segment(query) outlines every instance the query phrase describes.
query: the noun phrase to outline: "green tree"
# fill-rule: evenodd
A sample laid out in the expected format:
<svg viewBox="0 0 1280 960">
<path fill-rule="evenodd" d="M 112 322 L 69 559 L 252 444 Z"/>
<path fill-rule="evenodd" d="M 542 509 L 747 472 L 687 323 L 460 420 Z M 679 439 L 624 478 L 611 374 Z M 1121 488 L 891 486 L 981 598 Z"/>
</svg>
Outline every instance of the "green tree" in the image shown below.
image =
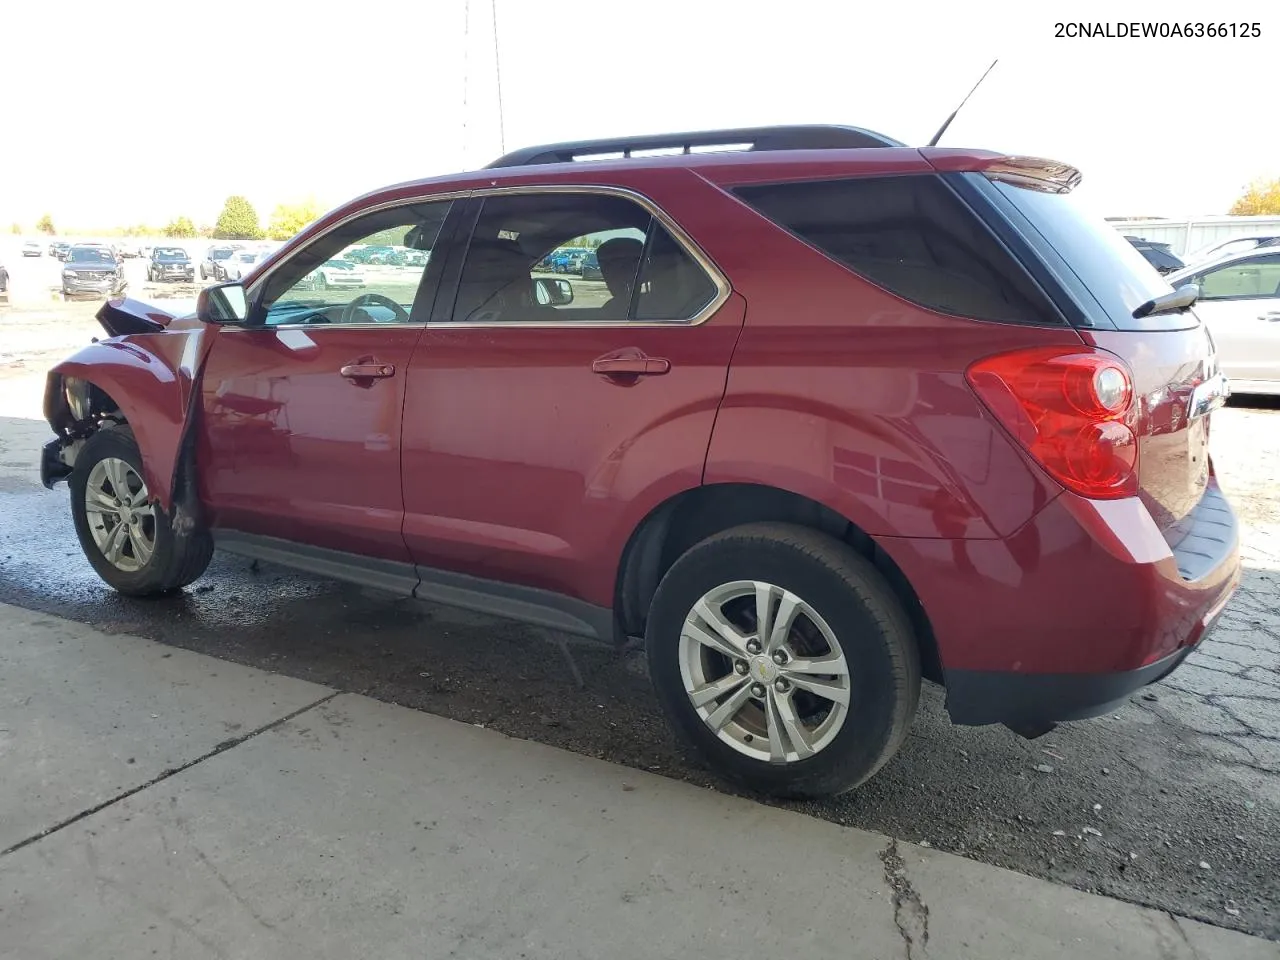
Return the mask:
<svg viewBox="0 0 1280 960">
<path fill-rule="evenodd" d="M 213 236 L 220 239 L 259 239 L 262 234 L 257 213 L 245 197 L 238 195 L 228 197 L 214 227 Z"/>
<path fill-rule="evenodd" d="M 268 238 L 275 240 L 288 240 L 318 218 L 322 212 L 315 200 L 310 198 L 300 203 L 294 204 L 278 204 L 273 212 L 267 231 Z"/>
<path fill-rule="evenodd" d="M 1270 180 L 1260 179 L 1250 184 L 1246 191 L 1232 206 L 1229 211 L 1229 215 L 1280 215 L 1280 178 Z"/>
<path fill-rule="evenodd" d="M 45 213 L 36 224 L 37 231 L 42 232 L 48 235 L 53 235 L 57 233 L 52 219 L 51 214 Z"/>
<path fill-rule="evenodd" d="M 179 216 L 174 219 L 164 228 L 163 232 L 166 237 L 175 238 L 190 238 L 196 236 L 196 229 L 193 222 L 187 217 L 183 216 Z"/>
</svg>

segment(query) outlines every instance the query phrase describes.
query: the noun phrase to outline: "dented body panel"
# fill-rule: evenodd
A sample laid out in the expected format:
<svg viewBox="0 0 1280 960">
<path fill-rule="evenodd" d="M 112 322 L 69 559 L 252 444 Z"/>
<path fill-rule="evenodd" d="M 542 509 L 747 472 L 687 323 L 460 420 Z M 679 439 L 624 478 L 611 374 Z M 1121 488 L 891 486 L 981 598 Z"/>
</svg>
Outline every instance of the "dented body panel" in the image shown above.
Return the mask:
<svg viewBox="0 0 1280 960">
<path fill-rule="evenodd" d="M 145 482 L 156 503 L 170 513 L 180 451 L 192 410 L 193 387 L 213 336 L 204 324 L 180 321 L 156 307 L 136 301 L 118 300 L 105 304 L 97 317 L 107 331 L 136 331 L 94 342 L 51 368 L 46 386 L 44 415 L 62 438 L 75 437 L 78 428 L 64 395 L 63 384 L 72 377 L 93 385 L 112 400 L 131 429 L 143 456 Z"/>
</svg>

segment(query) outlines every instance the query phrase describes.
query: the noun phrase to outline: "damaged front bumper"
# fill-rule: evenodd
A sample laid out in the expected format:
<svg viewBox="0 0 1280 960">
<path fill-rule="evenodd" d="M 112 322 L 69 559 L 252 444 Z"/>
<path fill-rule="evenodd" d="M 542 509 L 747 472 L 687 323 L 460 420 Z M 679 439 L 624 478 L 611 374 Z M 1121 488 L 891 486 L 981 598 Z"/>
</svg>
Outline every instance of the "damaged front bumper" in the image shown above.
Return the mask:
<svg viewBox="0 0 1280 960">
<path fill-rule="evenodd" d="M 63 457 L 66 446 L 66 441 L 59 439 L 53 439 L 43 446 L 41 456 L 40 473 L 42 485 L 51 490 L 58 482 L 66 479 L 72 472 L 72 466 L 66 463 Z"/>
</svg>

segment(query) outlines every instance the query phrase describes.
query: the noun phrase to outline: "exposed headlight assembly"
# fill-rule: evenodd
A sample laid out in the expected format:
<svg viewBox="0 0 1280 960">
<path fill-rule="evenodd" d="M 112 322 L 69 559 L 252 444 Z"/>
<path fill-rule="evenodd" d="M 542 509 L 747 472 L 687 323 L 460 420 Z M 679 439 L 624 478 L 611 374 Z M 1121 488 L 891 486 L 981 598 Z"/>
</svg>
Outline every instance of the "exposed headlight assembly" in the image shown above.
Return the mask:
<svg viewBox="0 0 1280 960">
<path fill-rule="evenodd" d="M 84 421 L 89 418 L 90 410 L 90 384 L 86 381 L 67 376 L 64 380 L 64 394 L 68 408 L 75 421 Z"/>
</svg>

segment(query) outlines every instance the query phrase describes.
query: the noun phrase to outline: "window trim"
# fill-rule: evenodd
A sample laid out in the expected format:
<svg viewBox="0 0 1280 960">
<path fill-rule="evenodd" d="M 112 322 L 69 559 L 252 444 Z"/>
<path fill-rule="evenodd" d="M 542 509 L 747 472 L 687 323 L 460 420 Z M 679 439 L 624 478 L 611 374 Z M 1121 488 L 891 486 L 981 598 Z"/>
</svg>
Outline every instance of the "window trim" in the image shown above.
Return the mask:
<svg viewBox="0 0 1280 960">
<path fill-rule="evenodd" d="M 429 320 L 425 326 L 434 329 L 536 329 L 667 328 L 700 326 L 720 309 L 733 292 L 726 277 L 695 241 L 673 220 L 650 199 L 629 188 L 600 185 L 544 184 L 482 188 L 469 192 L 470 199 L 482 199 L 493 196 L 558 193 L 614 196 L 634 202 L 667 230 L 675 241 L 709 277 L 716 289 L 716 295 L 691 318 L 656 320 L 596 320 L 574 319 L 535 321 L 475 321 Z M 461 266 L 465 266 L 465 252 L 469 247 L 474 229 L 474 222 L 465 239 L 458 244 L 458 250 L 464 254 Z M 453 292 L 456 301 L 456 279 Z"/>
</svg>

